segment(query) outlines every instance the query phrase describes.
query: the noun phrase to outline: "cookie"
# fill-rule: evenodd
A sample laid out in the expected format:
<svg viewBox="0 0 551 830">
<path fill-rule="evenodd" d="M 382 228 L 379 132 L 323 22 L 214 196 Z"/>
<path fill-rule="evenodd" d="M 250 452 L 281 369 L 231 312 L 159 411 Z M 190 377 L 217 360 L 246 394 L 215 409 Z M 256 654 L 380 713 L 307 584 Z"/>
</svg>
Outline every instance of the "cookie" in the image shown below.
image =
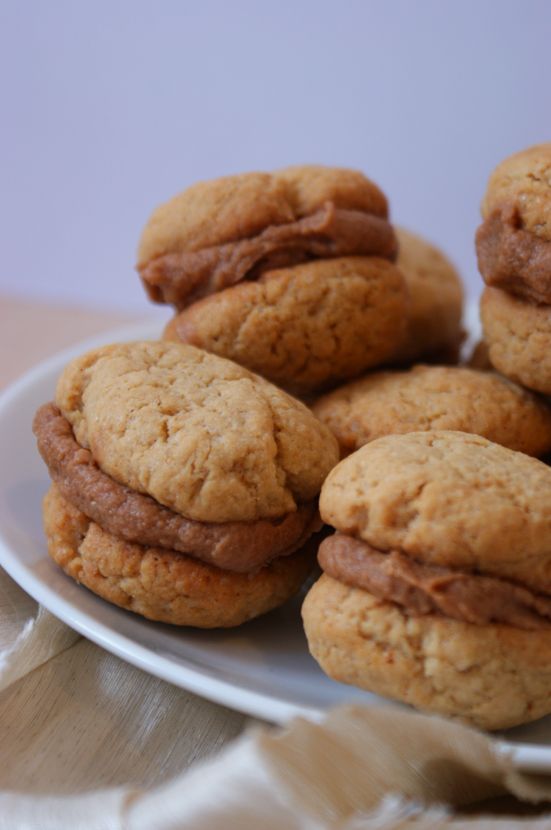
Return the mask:
<svg viewBox="0 0 551 830">
<path fill-rule="evenodd" d="M 337 531 L 321 543 L 317 558 L 325 574 L 304 600 L 303 619 L 311 652 L 331 677 L 404 701 L 423 709 L 459 718 L 486 729 L 499 729 L 526 722 L 551 712 L 551 696 L 547 667 L 551 642 L 551 469 L 540 461 L 467 433 L 439 430 L 383 437 L 370 443 L 339 463 L 325 481 L 320 498 L 321 517 Z"/>
<path fill-rule="evenodd" d="M 278 556 L 287 555 L 300 547 L 318 527 L 317 507 L 315 501 L 299 504 L 296 510 L 274 520 L 264 519 L 250 522 L 236 521 L 222 523 L 194 521 L 163 506 L 146 494 L 139 493 L 118 482 L 99 468 L 91 452 L 80 446 L 75 438 L 70 424 L 54 404 L 46 404 L 39 409 L 35 417 L 34 426 L 40 452 L 61 494 L 103 529 L 128 542 L 165 548 L 194 556 L 204 562 L 238 572 L 249 572 Z"/>
<path fill-rule="evenodd" d="M 490 361 L 495 368 L 508 377 L 529 388 L 545 394 L 551 394 L 551 306 L 533 304 L 502 290 L 486 287 L 481 298 L 480 310 L 484 336 L 488 346 Z"/>
<path fill-rule="evenodd" d="M 551 241 L 551 142 L 530 147 L 510 156 L 500 163 L 491 174 L 481 208 L 483 218 L 487 218 L 491 213 L 505 204 L 513 204 L 518 210 L 522 225 L 527 231 L 544 240 Z"/>
<path fill-rule="evenodd" d="M 504 160 L 491 175 L 482 205 L 483 222 L 477 232 L 476 243 L 479 269 L 487 285 L 508 291 L 526 300 L 538 303 L 551 304 L 551 142 L 528 148 Z"/>
<path fill-rule="evenodd" d="M 207 522 L 252 521 L 264 518 L 276 518 L 296 509 L 298 503 L 315 498 L 328 471 L 336 461 L 337 451 L 334 436 L 301 403 L 270 384 L 237 365 L 187 345 L 165 342 L 143 342 L 101 347 L 74 360 L 63 373 L 57 385 L 56 404 L 73 429 L 78 444 L 90 450 L 99 467 L 112 478 L 192 520 Z"/>
<path fill-rule="evenodd" d="M 313 560 L 307 544 L 321 526 L 316 499 L 323 480 L 339 456 L 335 438 L 302 404 L 241 367 L 183 344 L 139 342 L 102 347 L 77 358 L 65 369 L 57 385 L 56 402 L 40 407 L 33 424 L 40 452 L 57 487 L 43 508 L 50 554 L 71 575 L 107 599 L 153 619 L 202 627 L 234 625 L 272 608 L 297 590 Z M 233 590 L 236 601 L 234 609 L 229 601 Z M 214 607 L 226 601 L 228 608 Z M 83 530 L 78 540 L 75 528 Z"/>
<path fill-rule="evenodd" d="M 307 393 L 390 361 L 406 335 L 408 312 L 408 299 L 403 278 L 398 269 L 386 260 L 374 257 L 348 257 L 321 260 L 265 273 L 259 280 L 241 283 L 195 303 L 175 317 L 166 328 L 164 338 L 192 344 L 230 359 L 297 393 Z"/>
<path fill-rule="evenodd" d="M 344 253 L 388 254 L 391 258 L 396 256 L 396 241 L 388 222 L 388 207 L 386 198 L 379 188 L 359 171 L 318 166 L 299 166 L 272 173 L 248 173 L 197 183 L 158 208 L 153 214 L 143 231 L 138 250 L 138 270 L 153 299 L 174 303 L 178 307 L 185 305 L 189 288 L 205 296 L 214 286 L 199 288 L 197 274 L 202 265 L 196 257 L 186 261 L 185 254 L 199 254 L 208 258 L 215 249 L 230 245 L 229 249 L 219 251 L 213 269 L 221 272 L 221 261 L 227 254 L 232 260 L 230 269 L 235 275 L 237 261 L 245 257 L 244 272 L 238 279 L 248 278 L 250 269 L 262 264 L 268 255 L 284 255 L 289 265 L 317 255 L 314 246 L 326 243 L 328 255 L 340 255 L 330 249 L 350 245 L 355 249 Z M 246 250 L 238 251 L 235 243 L 248 242 Z M 346 211 L 348 215 L 337 218 L 334 211 Z M 162 259 L 181 255 L 178 266 L 174 260 Z M 216 282 L 216 289 L 227 286 Z M 311 224 L 300 224 L 306 218 Z"/>
<path fill-rule="evenodd" d="M 320 510 L 323 520 L 342 531 L 358 537 L 380 551 L 397 549 L 424 563 L 444 565 L 453 568 L 477 569 L 519 581 L 538 588 L 545 586 L 551 590 L 551 468 L 538 460 L 493 443 L 479 436 L 460 432 L 435 430 L 383 437 L 366 445 L 333 468 L 324 483 L 320 497 Z"/>
<path fill-rule="evenodd" d="M 304 395 L 392 358 L 404 339 L 409 296 L 404 276 L 390 265 L 397 256 L 397 240 L 389 221 L 387 199 L 377 186 L 358 171 L 317 166 L 300 166 L 268 174 L 250 173 L 197 184 L 158 209 L 144 229 L 138 255 L 138 270 L 151 300 L 172 304 L 179 313 L 167 328 L 166 337 L 192 344 L 231 359 L 290 390 Z"/>
<path fill-rule="evenodd" d="M 384 435 L 430 430 L 454 430 L 478 434 L 494 442 L 529 455 L 542 456 L 551 450 L 551 410 L 541 399 L 496 373 L 479 371 L 463 367 L 418 365 L 407 371 L 376 372 L 345 385 L 318 399 L 312 408 L 315 415 L 330 428 L 337 438 L 343 456 Z"/>
<path fill-rule="evenodd" d="M 311 569 L 314 551 L 306 549 L 287 557 L 278 558 L 254 574 L 224 571 L 186 555 L 160 547 L 149 547 L 126 542 L 105 531 L 65 499 L 54 485 L 45 497 L 43 515 L 49 553 L 57 564 L 71 577 L 105 600 L 152 620 L 178 625 L 208 628 L 237 626 L 282 604 L 298 591 Z"/>
<path fill-rule="evenodd" d="M 348 586 L 324 574 L 307 595 L 302 611 L 310 651 L 325 672 L 335 680 L 364 688 L 383 696 L 402 701 L 422 710 L 461 719 L 486 730 L 504 729 L 539 718 L 551 711 L 551 636 L 549 631 L 530 631 L 499 624 L 478 626 L 436 615 L 412 616 L 395 604 L 382 601 L 368 592 Z"/>
<path fill-rule="evenodd" d="M 463 305 L 463 291 L 461 279 L 452 263 L 438 248 L 422 238 L 402 228 L 395 228 L 399 244 L 397 265 L 404 275 L 410 296 L 409 325 L 404 343 L 395 356 L 394 363 L 410 363 L 421 358 L 448 356 L 447 362 L 456 362 L 463 337 L 462 321 Z"/>
</svg>

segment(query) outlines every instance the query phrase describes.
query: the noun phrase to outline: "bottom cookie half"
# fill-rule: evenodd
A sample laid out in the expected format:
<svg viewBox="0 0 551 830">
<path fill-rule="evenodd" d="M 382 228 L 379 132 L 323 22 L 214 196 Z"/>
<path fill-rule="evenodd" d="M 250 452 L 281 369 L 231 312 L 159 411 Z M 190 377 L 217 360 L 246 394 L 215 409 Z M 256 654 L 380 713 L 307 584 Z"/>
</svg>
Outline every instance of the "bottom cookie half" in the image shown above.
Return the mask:
<svg viewBox="0 0 551 830">
<path fill-rule="evenodd" d="M 549 395 L 551 390 L 551 305 L 538 305 L 523 300 L 499 289 L 486 287 L 481 297 L 480 312 L 484 334 L 488 345 L 490 362 L 502 374 L 533 390 Z"/>
<path fill-rule="evenodd" d="M 207 628 L 235 626 L 278 607 L 298 591 L 315 564 L 315 546 L 307 544 L 300 552 L 274 560 L 271 564 L 253 573 L 248 574 L 226 571 L 173 551 L 128 543 L 108 533 L 65 500 L 54 484 L 46 495 L 43 507 L 44 524 L 50 556 L 69 576 L 109 602 L 154 620 L 172 624 Z"/>
<path fill-rule="evenodd" d="M 491 730 L 502 729 L 531 721 L 551 712 L 551 631 L 526 631 L 509 626 L 493 624 L 480 626 L 456 621 L 442 616 L 409 616 L 394 605 L 380 600 L 363 590 L 349 587 L 324 574 L 309 592 L 303 605 L 302 614 L 310 651 L 325 672 L 332 678 L 412 705 L 423 710 L 461 719 L 480 728 Z"/>
<path fill-rule="evenodd" d="M 232 360 L 296 394 L 304 395 L 346 379 L 391 360 L 406 335 L 409 297 L 403 276 L 389 261 L 373 257 L 344 257 L 316 260 L 289 268 L 268 271 L 258 280 L 241 282 L 194 303 L 176 316 L 165 328 L 164 339 L 188 343 Z"/>
</svg>

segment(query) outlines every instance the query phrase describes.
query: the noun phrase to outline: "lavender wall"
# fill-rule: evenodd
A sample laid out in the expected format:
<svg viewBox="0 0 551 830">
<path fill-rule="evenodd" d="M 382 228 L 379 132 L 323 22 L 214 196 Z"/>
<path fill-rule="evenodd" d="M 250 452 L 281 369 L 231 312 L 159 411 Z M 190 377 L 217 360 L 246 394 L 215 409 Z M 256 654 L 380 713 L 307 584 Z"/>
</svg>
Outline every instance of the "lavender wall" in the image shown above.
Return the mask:
<svg viewBox="0 0 551 830">
<path fill-rule="evenodd" d="M 545 0 L 437 2 L 433 0 L 253 2 L 249 0 L 186 2 L 63 1 L 0 3 L 1 166 L 0 291 L 138 310 L 147 306 L 133 268 L 136 240 L 151 208 L 195 180 L 243 170 L 272 168 L 302 161 L 360 167 L 389 194 L 394 219 L 438 241 L 460 267 L 474 294 L 478 287 L 472 240 L 487 174 L 502 157 L 529 144 L 551 139 L 550 75 L 551 4 Z"/>
</svg>

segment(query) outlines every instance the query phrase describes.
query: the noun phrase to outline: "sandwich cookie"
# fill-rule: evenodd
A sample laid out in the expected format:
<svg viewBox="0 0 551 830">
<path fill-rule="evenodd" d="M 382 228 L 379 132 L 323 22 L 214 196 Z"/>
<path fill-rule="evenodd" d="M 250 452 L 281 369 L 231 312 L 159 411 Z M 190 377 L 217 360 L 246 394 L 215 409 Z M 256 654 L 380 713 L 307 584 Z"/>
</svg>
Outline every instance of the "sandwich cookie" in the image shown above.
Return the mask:
<svg viewBox="0 0 551 830">
<path fill-rule="evenodd" d="M 302 614 L 311 653 L 329 676 L 438 714 L 456 717 L 486 729 L 500 729 L 537 719 L 551 710 L 551 469 L 540 461 L 469 434 L 450 430 L 387 436 L 370 443 L 344 460 L 328 475 L 319 500 L 322 518 L 337 530 L 320 545 L 319 561 L 325 573 L 306 596 Z"/>
<path fill-rule="evenodd" d="M 274 386 L 237 365 L 184 344 L 141 342 L 101 347 L 71 362 L 58 381 L 55 401 L 40 408 L 33 423 L 38 445 L 54 483 L 44 503 L 44 520 L 50 555 L 75 579 L 110 601 L 153 619 L 175 624 L 208 627 L 237 625 L 279 605 L 297 591 L 310 571 L 313 557 L 306 544 L 320 526 L 316 497 L 327 473 L 339 456 L 334 436 L 304 406 Z"/>
<path fill-rule="evenodd" d="M 476 246 L 479 269 L 487 285 L 507 291 L 528 302 L 551 305 L 551 142 L 531 147 L 513 155 L 501 162 L 491 175 L 481 209 L 483 221 L 476 234 Z"/>
<path fill-rule="evenodd" d="M 551 222 L 551 143 L 535 146 L 509 157 L 498 166 L 490 178 L 482 206 L 483 222 L 475 235 L 479 269 L 487 286 L 481 300 L 481 316 L 491 362 L 498 370 L 528 387 L 551 395 Z"/>
<path fill-rule="evenodd" d="M 151 300 L 172 304 L 178 312 L 165 331 L 166 339 L 189 343 L 230 359 L 293 391 L 307 393 L 390 360 L 405 337 L 410 297 L 403 276 L 393 264 L 397 254 L 397 240 L 388 219 L 388 202 L 378 187 L 358 171 L 314 166 L 288 168 L 273 174 L 249 173 L 196 184 L 158 209 L 145 227 L 138 252 L 138 269 Z"/>
</svg>

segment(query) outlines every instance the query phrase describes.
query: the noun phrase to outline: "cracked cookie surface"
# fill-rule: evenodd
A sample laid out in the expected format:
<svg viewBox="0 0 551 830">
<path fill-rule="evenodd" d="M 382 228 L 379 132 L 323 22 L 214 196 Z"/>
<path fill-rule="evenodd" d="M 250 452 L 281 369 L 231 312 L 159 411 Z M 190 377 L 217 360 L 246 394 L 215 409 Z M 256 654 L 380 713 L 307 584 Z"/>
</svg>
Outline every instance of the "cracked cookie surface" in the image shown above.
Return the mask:
<svg viewBox="0 0 551 830">
<path fill-rule="evenodd" d="M 333 203 L 336 207 L 361 211 L 385 219 L 388 214 L 387 200 L 379 188 L 359 171 L 310 165 L 287 168 L 273 173 L 252 172 L 196 183 L 161 206 L 155 211 L 144 229 L 138 251 L 138 268 L 155 258 L 177 251 L 192 251 L 254 236 L 267 227 L 290 223 L 315 211 L 328 201 Z"/>
<path fill-rule="evenodd" d="M 311 653 L 330 677 L 410 704 L 421 709 L 463 719 L 483 729 L 502 729 L 537 719 L 551 710 L 551 637 L 548 631 L 527 631 L 499 624 L 479 626 L 433 615 L 411 617 L 392 604 L 375 598 L 366 591 L 349 587 L 324 574 L 308 593 L 303 605 L 302 614 Z"/>
<path fill-rule="evenodd" d="M 294 391 L 306 392 L 357 374 L 391 359 L 403 341 L 406 332 L 409 304 L 408 292 L 401 272 L 386 260 L 373 257 L 346 257 L 338 259 L 319 260 L 289 268 L 267 272 L 258 281 L 241 283 L 197 302 L 176 316 L 167 326 L 165 337 L 193 344 L 233 360 Z"/>
<path fill-rule="evenodd" d="M 529 455 L 541 456 L 551 450 L 551 410 L 540 398 L 494 372 L 486 372 L 460 367 L 418 365 L 407 371 L 377 372 L 343 386 L 319 399 L 311 409 L 336 434 L 343 456 L 384 435 L 439 429 L 463 431 L 480 435 L 494 442 Z"/>
<path fill-rule="evenodd" d="M 470 434 L 450 431 L 434 431 L 387 436 L 371 442 L 339 463 L 325 481 L 320 498 L 320 511 L 323 519 L 343 533 L 359 538 L 381 551 L 398 550 L 424 563 L 474 570 L 519 581 L 541 592 L 551 593 L 551 468 L 542 462 Z"/>
<path fill-rule="evenodd" d="M 551 142 L 530 147 L 507 158 L 498 165 L 491 175 L 482 205 L 482 217 L 487 220 L 493 212 L 501 209 L 506 205 L 514 207 L 519 215 L 523 228 L 538 237 L 547 241 L 551 241 Z"/>
<path fill-rule="evenodd" d="M 397 240 L 389 220 L 387 199 L 377 186 L 359 171 L 304 164 L 269 173 L 250 173 L 198 183 L 157 209 L 145 227 L 139 248 L 137 269 L 151 300 L 171 304 L 179 313 L 167 327 L 165 338 L 192 344 L 235 361 L 299 395 L 322 389 L 391 359 L 403 342 L 409 310 L 409 296 L 403 275 L 391 266 L 397 255 Z"/>
<path fill-rule="evenodd" d="M 187 345 L 164 342 L 137 342 L 101 347 L 71 362 L 57 383 L 56 404 L 73 428 L 78 444 L 90 451 L 101 470 L 133 490 L 152 496 L 156 501 L 189 519 L 205 522 L 253 521 L 265 518 L 277 518 L 297 509 L 297 505 L 315 498 L 328 471 L 337 462 L 338 452 L 335 438 L 305 406 L 272 385 L 235 364 Z"/>
<path fill-rule="evenodd" d="M 225 569 L 240 572 L 252 572 L 276 557 L 293 553 L 320 527 L 317 500 L 298 505 L 297 510 L 275 520 L 239 521 L 220 523 L 197 522 L 189 519 L 161 505 L 149 496 L 137 492 L 117 482 L 98 467 L 89 450 L 85 450 L 76 442 L 70 424 L 53 404 L 46 404 L 39 409 L 33 422 L 38 448 L 60 493 L 104 530 L 128 542 L 171 549 Z"/>
</svg>

